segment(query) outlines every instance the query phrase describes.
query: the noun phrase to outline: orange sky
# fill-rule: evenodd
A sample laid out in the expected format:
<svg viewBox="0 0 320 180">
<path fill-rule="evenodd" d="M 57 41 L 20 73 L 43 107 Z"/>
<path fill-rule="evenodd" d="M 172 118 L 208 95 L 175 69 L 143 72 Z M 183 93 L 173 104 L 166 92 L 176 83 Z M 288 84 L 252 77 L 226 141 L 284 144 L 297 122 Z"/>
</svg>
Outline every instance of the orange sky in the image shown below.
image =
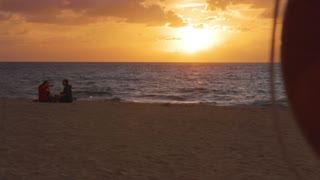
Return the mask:
<svg viewBox="0 0 320 180">
<path fill-rule="evenodd" d="M 272 16 L 273 1 L 261 0 L 43 0 L 39 1 L 27 0 L 0 0 L 0 61 L 94 61 L 117 62 L 255 62 L 268 62 L 270 45 Z M 278 48 L 280 43 L 278 38 Z"/>
</svg>

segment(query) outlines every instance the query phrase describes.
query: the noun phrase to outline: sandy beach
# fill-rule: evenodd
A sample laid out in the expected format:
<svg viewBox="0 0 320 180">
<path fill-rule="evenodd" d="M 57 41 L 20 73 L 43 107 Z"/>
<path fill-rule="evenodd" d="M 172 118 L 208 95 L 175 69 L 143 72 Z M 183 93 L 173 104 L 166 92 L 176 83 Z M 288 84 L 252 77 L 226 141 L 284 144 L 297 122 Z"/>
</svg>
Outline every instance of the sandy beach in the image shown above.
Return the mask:
<svg viewBox="0 0 320 180">
<path fill-rule="evenodd" d="M 37 103 L 30 100 L 23 100 L 1 99 L 0 104 L 0 180 L 23 179 L 117 179 L 162 180 L 179 179 L 183 180 L 222 179 L 295 179 L 294 173 L 290 171 L 285 161 L 278 142 L 276 132 L 272 122 L 271 108 L 221 107 L 194 105 L 144 104 L 104 102 L 84 102 L 78 101 L 71 104 Z M 304 179 L 320 179 L 320 166 L 319 159 L 314 156 L 297 129 L 287 109 L 281 109 L 281 128 L 285 143 L 288 148 L 289 157 Z"/>
</svg>

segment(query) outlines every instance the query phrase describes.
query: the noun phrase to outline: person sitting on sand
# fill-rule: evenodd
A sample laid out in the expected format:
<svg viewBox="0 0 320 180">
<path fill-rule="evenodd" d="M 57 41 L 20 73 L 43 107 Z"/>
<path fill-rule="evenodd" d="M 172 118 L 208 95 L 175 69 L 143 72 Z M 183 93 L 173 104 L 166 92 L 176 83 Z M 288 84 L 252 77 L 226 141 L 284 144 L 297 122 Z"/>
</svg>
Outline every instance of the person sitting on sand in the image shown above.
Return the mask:
<svg viewBox="0 0 320 180">
<path fill-rule="evenodd" d="M 39 102 L 52 102 L 53 100 L 53 98 L 50 92 L 50 87 L 53 85 L 50 85 L 49 81 L 45 80 L 42 84 L 38 86 L 38 98 Z"/>
<path fill-rule="evenodd" d="M 69 81 L 66 79 L 65 78 L 62 82 L 62 83 L 64 87 L 63 92 L 61 92 L 59 100 L 59 102 L 66 103 L 71 103 L 73 101 L 72 92 L 72 87 L 73 86 L 69 85 Z"/>
</svg>

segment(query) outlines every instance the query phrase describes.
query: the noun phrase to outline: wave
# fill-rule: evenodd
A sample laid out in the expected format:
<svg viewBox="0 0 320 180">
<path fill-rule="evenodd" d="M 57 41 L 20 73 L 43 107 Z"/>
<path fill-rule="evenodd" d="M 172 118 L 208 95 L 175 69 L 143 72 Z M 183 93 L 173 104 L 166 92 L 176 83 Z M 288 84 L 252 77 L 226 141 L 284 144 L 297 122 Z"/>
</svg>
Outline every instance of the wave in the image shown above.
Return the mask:
<svg viewBox="0 0 320 180">
<path fill-rule="evenodd" d="M 180 92 L 184 92 L 188 93 L 195 92 L 209 92 L 209 89 L 201 87 L 197 87 L 193 88 L 183 88 L 179 89 Z"/>
<path fill-rule="evenodd" d="M 226 90 L 218 89 L 214 89 L 209 92 L 220 95 L 236 95 L 240 93 L 239 91 L 235 90 Z"/>
<path fill-rule="evenodd" d="M 235 103 L 236 106 L 247 107 L 267 107 L 272 105 L 272 104 L 271 100 L 256 100 L 256 101 L 249 103 L 242 103 L 238 104 L 240 103 Z"/>
<path fill-rule="evenodd" d="M 116 98 L 107 99 L 104 101 L 117 102 L 123 102 L 124 100 L 118 97 L 114 97 Z"/>
<path fill-rule="evenodd" d="M 269 92 L 267 90 L 263 90 L 259 89 L 255 91 L 257 92 L 256 93 L 264 94 Z"/>
<path fill-rule="evenodd" d="M 205 94 L 212 93 L 221 95 L 230 94 L 228 95 L 232 94 L 231 95 L 239 94 L 239 91 L 230 89 L 226 90 L 220 89 L 211 89 L 200 87 L 196 87 L 198 88 L 185 88 L 179 89 L 179 92 L 186 93 L 201 93 Z"/>
<path fill-rule="evenodd" d="M 74 91 L 73 94 L 77 96 L 81 96 L 79 97 L 84 96 L 111 96 L 114 94 L 110 91 Z"/>
<path fill-rule="evenodd" d="M 0 75 L 13 74 L 8 79 L 0 78 L 0 97 L 13 97 L 37 98 L 37 88 L 42 79 L 48 79 L 53 82 L 60 82 L 50 90 L 55 94 L 61 91 L 60 80 L 64 77 L 68 78 L 73 86 L 74 97 L 80 100 L 115 101 L 122 101 L 120 102 L 133 101 L 159 103 L 165 102 L 172 103 L 186 103 L 193 102 L 212 105 L 223 106 L 236 106 L 240 104 L 251 106 L 266 106 L 272 104 L 268 101 L 270 98 L 268 72 L 268 64 L 200 64 L 196 66 L 191 66 L 183 64 L 127 64 L 75 63 L 35 63 L 31 64 L 19 63 L 12 64 L 4 63 L 0 64 Z M 282 79 L 278 78 L 277 82 L 278 104 L 287 104 L 286 93 L 283 87 Z M 17 83 L 7 83 L 8 81 Z M 253 77 L 251 80 L 251 73 Z"/>
<path fill-rule="evenodd" d="M 181 96 L 175 95 L 159 95 L 153 94 L 150 94 L 141 96 L 138 97 L 152 98 L 164 100 L 168 100 L 179 101 L 185 101 L 188 99 L 186 98 Z"/>
</svg>

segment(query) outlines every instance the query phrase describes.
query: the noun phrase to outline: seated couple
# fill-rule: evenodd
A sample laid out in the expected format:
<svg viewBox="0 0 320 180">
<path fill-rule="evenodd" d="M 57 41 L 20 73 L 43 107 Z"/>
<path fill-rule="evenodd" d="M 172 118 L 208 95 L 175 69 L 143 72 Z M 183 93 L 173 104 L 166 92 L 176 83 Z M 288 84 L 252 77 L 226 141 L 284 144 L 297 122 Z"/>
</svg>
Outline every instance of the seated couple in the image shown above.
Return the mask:
<svg viewBox="0 0 320 180">
<path fill-rule="evenodd" d="M 63 92 L 57 95 L 52 95 L 50 91 L 50 87 L 52 87 L 52 85 L 50 85 L 49 81 L 44 81 L 38 88 L 38 97 L 39 102 L 57 102 L 70 103 L 73 101 L 72 92 L 72 86 L 70 85 L 69 84 L 68 80 L 64 79 L 62 82 L 62 83 L 64 87 Z"/>
</svg>

